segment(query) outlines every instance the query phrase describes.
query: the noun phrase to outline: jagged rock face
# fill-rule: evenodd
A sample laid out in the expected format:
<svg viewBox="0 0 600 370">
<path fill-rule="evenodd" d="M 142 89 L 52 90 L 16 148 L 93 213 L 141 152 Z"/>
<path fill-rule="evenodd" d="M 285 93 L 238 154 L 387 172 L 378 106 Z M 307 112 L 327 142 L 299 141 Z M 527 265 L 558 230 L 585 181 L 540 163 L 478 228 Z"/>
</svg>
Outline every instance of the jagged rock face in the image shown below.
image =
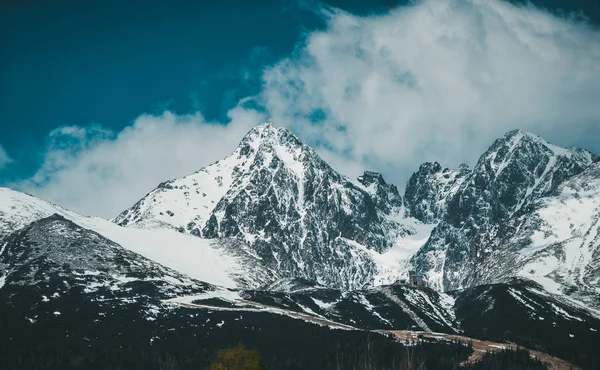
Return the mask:
<svg viewBox="0 0 600 370">
<path fill-rule="evenodd" d="M 486 268 L 473 275 L 470 285 L 475 282 L 498 281 L 508 275 L 526 277 L 533 280 L 551 282 L 557 286 L 556 292 L 562 292 L 593 307 L 600 307 L 600 163 L 594 163 L 583 172 L 569 179 L 562 184 L 550 195 L 537 200 L 529 207 L 531 211 L 510 219 L 498 226 L 498 230 L 492 237 L 489 243 L 491 247 L 489 253 L 484 254 Z"/>
<path fill-rule="evenodd" d="M 426 162 L 419 167 L 418 171 L 411 176 L 406 186 L 404 202 L 409 215 L 426 223 L 435 223 L 442 219 L 447 213 L 448 202 L 456 193 L 464 181 L 470 173 L 469 169 L 466 165 L 462 165 L 458 171 L 454 171 L 447 168 L 442 169 L 441 165 L 437 162 Z"/>
<path fill-rule="evenodd" d="M 382 210 L 387 214 L 391 214 L 400 207 L 402 206 L 402 198 L 399 194 L 397 187 L 394 185 L 386 183 L 382 175 L 376 172 L 366 171 L 362 175 L 357 178 L 358 182 L 364 186 L 376 201 L 376 205 L 378 209 Z"/>
<path fill-rule="evenodd" d="M 259 258 L 263 266 L 273 271 L 274 278 L 303 277 L 327 285 L 349 289 L 360 287 L 371 282 L 376 267 L 365 249 L 382 252 L 390 248 L 398 238 L 410 234 L 412 230 L 393 219 L 403 204 L 395 186 L 387 184 L 379 174 L 367 171 L 356 184 L 335 171 L 310 148 L 302 143 L 288 130 L 265 124 L 256 127 L 247 134 L 232 155 L 185 178 L 164 183 L 114 220 L 121 225 L 167 225 L 196 236 L 207 238 L 234 238 L 245 241 Z"/>
<path fill-rule="evenodd" d="M 515 130 L 496 140 L 488 150 L 481 156 L 469 178 L 449 202 L 449 221 L 455 226 L 461 226 L 465 219 L 471 218 L 475 224 L 481 224 L 485 220 L 496 222 L 506 219 L 529 204 L 533 200 L 548 194 L 566 179 L 581 172 L 592 163 L 594 156 L 583 149 L 566 149 L 555 146 L 532 134 Z"/>
<path fill-rule="evenodd" d="M 553 145 L 534 135 L 518 131 L 512 131 L 497 140 L 480 158 L 473 170 L 468 174 L 454 194 L 446 200 L 447 208 L 446 213 L 423 248 L 411 260 L 421 271 L 426 272 L 431 283 L 439 289 L 449 290 L 473 285 L 498 279 L 499 275 L 510 276 L 516 272 L 507 266 L 512 265 L 509 248 L 494 239 L 502 240 L 511 228 L 509 220 L 528 214 L 535 209 L 535 201 L 553 194 L 565 180 L 583 172 L 597 158 L 589 152 L 579 149 L 564 149 Z M 498 253 L 505 253 L 507 260 L 503 266 L 496 260 Z M 489 271 L 501 269 L 502 273 L 493 274 Z M 513 234 L 520 230 L 512 225 Z M 485 259 L 492 255 L 496 257 Z"/>
</svg>

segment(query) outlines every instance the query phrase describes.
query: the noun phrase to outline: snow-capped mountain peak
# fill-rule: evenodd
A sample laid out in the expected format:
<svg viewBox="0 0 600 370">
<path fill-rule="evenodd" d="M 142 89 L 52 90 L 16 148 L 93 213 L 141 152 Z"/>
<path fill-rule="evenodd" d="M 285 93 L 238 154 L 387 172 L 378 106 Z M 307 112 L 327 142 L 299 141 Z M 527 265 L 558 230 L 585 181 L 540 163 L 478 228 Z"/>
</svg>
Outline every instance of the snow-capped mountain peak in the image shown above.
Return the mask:
<svg viewBox="0 0 600 370">
<path fill-rule="evenodd" d="M 465 174 L 458 187 L 440 199 L 446 206 L 439 223 L 424 246 L 411 260 L 418 269 L 427 273 L 432 285 L 445 291 L 490 282 L 496 282 L 522 273 L 543 284 L 554 284 L 554 291 L 568 290 L 565 284 L 567 280 L 560 267 L 566 265 L 567 261 L 557 263 L 546 255 L 551 253 L 544 242 L 533 238 L 532 230 L 543 228 L 544 222 L 536 214 L 547 214 L 542 209 L 550 206 L 541 199 L 551 199 L 559 193 L 562 185 L 592 172 L 586 171 L 599 157 L 583 149 L 558 147 L 533 134 L 518 130 L 513 130 L 495 141 L 479 159 L 473 170 Z M 417 208 L 411 201 L 417 200 L 426 204 L 435 204 L 441 194 L 439 190 L 441 181 L 434 181 L 440 166 L 434 166 L 430 171 L 421 168 L 419 172 L 435 174 L 416 176 L 415 184 L 420 186 L 407 186 L 406 200 L 413 208 Z M 575 222 L 566 220 L 578 218 L 568 209 L 566 199 L 561 206 L 551 212 L 555 214 L 564 214 L 564 221 L 555 219 L 549 229 L 574 228 Z M 558 253 L 572 253 L 578 256 L 589 256 L 592 252 L 579 252 L 580 248 L 570 248 L 567 252 L 565 245 L 549 248 Z M 526 272 L 518 270 L 526 264 L 532 267 Z M 521 249 L 527 251 L 527 258 L 520 254 Z M 545 238 L 556 232 L 547 230 Z M 595 209 L 589 209 L 590 214 L 597 213 Z M 595 246 L 587 248 L 593 250 L 597 247 L 597 241 Z M 570 222 L 571 226 L 560 224 Z"/>
<path fill-rule="evenodd" d="M 290 148 L 303 146 L 304 145 L 291 131 L 286 128 L 277 126 L 271 122 L 267 122 L 254 127 L 248 132 L 240 142 L 237 148 L 243 148 L 247 145 L 256 150 L 262 145 L 275 145 L 284 146 Z"/>
<path fill-rule="evenodd" d="M 117 224 L 126 225 L 134 224 L 143 225 L 161 225 L 174 227 L 198 236 L 203 235 L 202 230 L 213 214 L 218 202 L 229 192 L 235 192 L 249 184 L 251 173 L 278 166 L 297 178 L 302 178 L 304 171 L 304 161 L 309 160 L 317 161 L 320 166 L 327 166 L 313 150 L 301 142 L 287 129 L 275 126 L 270 122 L 255 127 L 246 134 L 232 154 L 188 176 L 164 182 L 133 207 L 125 211 L 114 220 Z"/>
<path fill-rule="evenodd" d="M 40 199 L 28 194 L 20 192 L 7 188 L 0 187 L 0 239 L 6 235 L 27 225 L 33 221 L 55 214 L 59 214 L 64 215 L 69 214 L 73 215 L 75 214 L 59 206 Z"/>
<path fill-rule="evenodd" d="M 392 215 L 398 212 L 402 203 L 396 187 L 386 183 L 382 176 L 368 171 L 355 182 L 333 170 L 315 151 L 303 143 L 289 130 L 268 123 L 252 128 L 231 155 L 186 177 L 165 182 L 115 219 L 118 224 L 148 227 L 163 226 L 204 238 L 232 238 L 246 245 L 241 248 L 254 258 L 258 257 L 273 281 L 293 277 L 311 279 L 323 284 L 346 288 L 359 287 L 372 281 L 376 266 L 364 250 L 384 251 L 392 247 L 397 239 L 413 232 L 412 228 L 404 226 Z"/>
<path fill-rule="evenodd" d="M 515 214 L 536 199 L 548 194 L 566 179 L 581 172 L 592 163 L 596 156 L 585 150 L 577 148 L 566 149 L 552 144 L 536 135 L 519 130 L 513 130 L 495 141 L 490 147 L 479 159 L 468 180 L 463 183 L 459 191 L 461 195 L 450 203 L 450 212 L 460 215 L 470 212 L 487 217 L 493 220 L 500 220 Z M 479 204 L 463 201 L 466 196 L 470 198 L 482 197 L 487 198 L 486 202 L 491 207 L 483 207 Z"/>
<path fill-rule="evenodd" d="M 558 161 L 571 161 L 575 165 L 584 168 L 592 162 L 595 156 L 591 153 L 582 149 L 576 148 L 563 148 L 550 143 L 544 139 L 534 134 L 520 130 L 512 130 L 502 137 L 496 140 L 490 147 L 480 158 L 476 167 L 485 167 L 493 173 L 494 177 L 500 176 L 503 171 L 507 169 L 510 164 L 516 161 L 523 161 L 541 159 L 548 159 L 542 161 L 545 167 L 535 167 L 534 174 L 536 178 L 541 179 L 551 171 Z"/>
</svg>

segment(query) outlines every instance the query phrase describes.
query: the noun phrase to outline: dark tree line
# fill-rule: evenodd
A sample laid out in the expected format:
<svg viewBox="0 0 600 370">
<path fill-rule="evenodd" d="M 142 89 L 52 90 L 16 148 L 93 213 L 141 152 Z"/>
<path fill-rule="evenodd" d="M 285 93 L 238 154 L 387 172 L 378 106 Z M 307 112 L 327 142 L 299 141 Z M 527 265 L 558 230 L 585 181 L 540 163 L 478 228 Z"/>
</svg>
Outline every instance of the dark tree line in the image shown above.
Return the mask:
<svg viewBox="0 0 600 370">
<path fill-rule="evenodd" d="M 529 351 L 519 348 L 516 349 L 506 349 L 495 352 L 489 352 L 485 353 L 480 361 L 470 364 L 464 366 L 463 369 L 468 370 L 545 370 L 549 367 L 539 359 L 531 357 Z"/>
</svg>

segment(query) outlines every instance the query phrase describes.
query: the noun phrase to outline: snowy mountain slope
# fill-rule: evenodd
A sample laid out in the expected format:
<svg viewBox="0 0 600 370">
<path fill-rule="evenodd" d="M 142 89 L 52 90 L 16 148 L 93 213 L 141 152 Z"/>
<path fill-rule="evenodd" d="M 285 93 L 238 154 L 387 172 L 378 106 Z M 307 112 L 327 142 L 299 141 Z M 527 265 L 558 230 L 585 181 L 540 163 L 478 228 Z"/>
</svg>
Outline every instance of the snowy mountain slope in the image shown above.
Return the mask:
<svg viewBox="0 0 600 370">
<path fill-rule="evenodd" d="M 160 225 L 203 238 L 228 238 L 243 242 L 250 248 L 244 252 L 259 262 L 271 281 L 296 277 L 305 278 L 329 286 L 352 289 L 372 284 L 379 268 L 367 251 L 384 252 L 392 248 L 399 239 L 416 233 L 415 229 L 404 224 L 399 216 L 402 200 L 395 186 L 387 184 L 379 173 L 365 172 L 356 183 L 336 172 L 310 148 L 302 143 L 289 130 L 265 124 L 254 128 L 243 138 L 238 147 L 231 155 L 189 176 L 163 183 L 132 207 L 113 220 L 120 225 L 148 227 Z"/>
<path fill-rule="evenodd" d="M 38 304 L 42 305 L 73 291 L 82 292 L 89 295 L 93 301 L 108 302 L 99 304 L 109 309 L 115 305 L 126 304 L 128 300 L 141 300 L 147 303 L 179 295 L 194 294 L 216 289 L 213 286 L 197 281 L 127 250 L 96 233 L 81 227 L 58 214 L 38 220 L 4 238 L 0 262 L 0 272 L 3 284 L 1 290 L 9 304 L 13 296 L 10 292 L 18 292 L 21 287 L 35 287 L 39 293 Z M 153 307 L 147 305 L 146 313 L 151 314 Z"/>
<path fill-rule="evenodd" d="M 92 230 L 127 249 L 196 279 L 225 287 L 250 286 L 256 286 L 261 283 L 252 280 L 252 274 L 246 273 L 250 266 L 243 265 L 239 259 L 211 241 L 190 236 L 168 229 L 153 229 L 125 228 L 103 219 L 94 217 L 85 217 L 27 194 L 4 188 L 0 188 L 0 227 L 2 231 L 0 238 L 25 226 L 32 222 L 57 214 L 62 216 L 82 227 Z"/>
<path fill-rule="evenodd" d="M 548 291 L 559 294 L 563 294 L 586 303 L 591 307 L 600 308 L 600 163 L 595 163 L 579 174 L 561 184 L 553 194 L 539 199 L 531 205 L 531 211 L 518 217 L 512 218 L 500 226 L 489 243 L 493 248 L 484 262 L 487 268 L 481 271 L 477 276 L 473 276 L 474 281 L 500 281 L 506 276 L 521 276 L 539 282 Z"/>
<path fill-rule="evenodd" d="M 0 187 L 0 240 L 5 236 L 23 227 L 36 220 L 47 217 L 54 214 L 58 214 L 73 217 L 82 217 L 57 205 L 39 199 L 31 195 Z"/>
<path fill-rule="evenodd" d="M 545 207 L 541 200 L 553 195 L 562 183 L 582 173 L 598 158 L 594 155 L 581 149 L 564 149 L 553 145 L 534 135 L 516 130 L 495 141 L 492 145 L 480 158 L 476 165 L 446 202 L 447 210 L 425 245 L 412 259 L 412 263 L 429 278 L 430 283 L 438 289 L 447 290 L 504 280 L 521 274 L 522 260 L 514 249 L 523 249 L 525 254 L 538 247 L 530 242 L 525 229 L 521 229 L 516 220 L 529 219 L 531 212 Z M 565 219 L 556 219 L 548 223 L 550 228 L 562 229 Z M 510 246 L 506 244 L 506 235 L 512 235 L 523 243 Z M 548 278 L 535 273 L 529 275 L 540 282 Z M 558 212 L 549 208 L 545 214 Z M 526 259 L 531 263 L 536 263 L 535 259 Z M 543 264 L 542 259 L 536 261 Z M 568 269 L 568 264 L 562 264 Z"/>
<path fill-rule="evenodd" d="M 521 269 L 524 274 L 530 272 L 539 254 L 552 258 L 550 251 L 554 254 L 553 267 L 549 262 L 545 265 L 546 271 L 538 271 L 532 276 L 546 276 L 554 271 L 557 280 L 567 282 L 573 287 L 593 289 L 600 294 L 600 161 L 589 167 L 582 173 L 570 179 L 558 187 L 556 194 L 540 199 L 534 206 L 536 211 L 529 217 L 524 219 L 520 227 L 520 232 L 515 236 L 517 240 L 511 240 L 512 245 L 518 243 L 528 234 L 532 244 L 519 252 L 528 262 Z"/>
<path fill-rule="evenodd" d="M 373 286 L 389 285 L 399 281 L 408 279 L 408 272 L 411 268 L 410 259 L 427 241 L 435 225 L 426 224 L 416 219 L 400 215 L 398 217 L 405 226 L 413 230 L 411 234 L 397 239 L 391 248 L 382 253 L 370 250 L 359 244 L 348 240 L 345 242 L 350 246 L 367 254 L 376 266 L 373 281 Z"/>
<path fill-rule="evenodd" d="M 281 280 L 294 279 L 290 275 L 274 266 L 261 264 L 261 257 L 244 241 L 234 238 L 203 239 L 165 227 L 122 227 L 97 217 L 84 217 L 27 194 L 0 187 L 0 224 L 7 233 L 25 226 L 29 223 L 54 214 L 59 214 L 83 227 L 90 229 L 117 243 L 125 248 L 199 280 L 230 288 L 238 287 L 251 288 L 268 285 L 285 290 L 285 286 L 277 282 Z M 423 227 L 428 234 L 428 227 L 413 219 L 402 220 L 415 234 L 398 240 L 392 248 L 384 253 L 380 254 L 352 241 L 340 240 L 348 246 L 341 254 L 346 256 L 348 260 L 356 262 L 356 267 L 349 268 L 346 276 L 352 284 L 362 284 L 370 276 L 375 276 L 375 284 L 391 283 L 407 274 L 404 267 L 408 259 L 424 241 Z M 336 273 L 336 266 L 323 270 L 330 275 Z"/>
</svg>

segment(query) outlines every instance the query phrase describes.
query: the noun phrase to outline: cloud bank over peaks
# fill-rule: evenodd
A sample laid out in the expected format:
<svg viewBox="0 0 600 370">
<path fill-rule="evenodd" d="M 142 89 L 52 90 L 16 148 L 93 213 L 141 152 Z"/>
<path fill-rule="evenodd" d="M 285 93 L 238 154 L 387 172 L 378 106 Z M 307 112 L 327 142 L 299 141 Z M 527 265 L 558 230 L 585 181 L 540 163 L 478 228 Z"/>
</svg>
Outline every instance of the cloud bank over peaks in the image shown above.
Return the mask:
<svg viewBox="0 0 600 370">
<path fill-rule="evenodd" d="M 561 145 L 579 145 L 600 152 L 600 143 L 590 137 L 600 137 L 600 50 L 600 32 L 589 25 L 556 16 L 531 6 L 517 6 L 505 1 L 427 0 L 380 15 L 359 17 L 337 10 L 327 11 L 328 27 L 323 31 L 312 33 L 295 53 L 264 74 L 263 102 L 275 120 L 289 125 L 303 137 L 345 158 L 346 162 L 355 162 L 387 172 L 391 180 L 402 184 L 419 163 L 426 160 L 438 160 L 449 166 L 457 166 L 462 162 L 472 163 L 495 138 L 514 128 L 531 131 Z"/>
<path fill-rule="evenodd" d="M 142 115 L 120 132 L 113 132 L 97 125 L 60 127 L 50 133 L 44 163 L 32 178 L 9 185 L 85 214 L 113 217 L 163 181 L 188 174 L 227 155 L 250 128 L 269 119 L 279 125 L 288 127 L 304 141 L 315 148 L 335 169 L 354 178 L 366 168 L 382 172 L 387 179 L 402 188 L 410 175 L 423 161 L 439 161 L 445 166 L 457 167 L 462 162 L 472 163 L 498 137 L 515 128 L 533 132 L 561 146 L 580 146 L 600 154 L 600 30 L 587 24 L 554 15 L 531 6 L 519 6 L 499 0 L 425 0 L 378 15 L 357 16 L 333 9 L 323 10 L 328 27 L 307 35 L 290 56 L 264 71 L 261 91 L 257 96 L 243 100 L 229 112 L 229 122 L 206 122 L 200 112 L 179 116 L 169 112 L 159 115 Z M 0 149 L 0 166 L 11 159 Z"/>
</svg>

